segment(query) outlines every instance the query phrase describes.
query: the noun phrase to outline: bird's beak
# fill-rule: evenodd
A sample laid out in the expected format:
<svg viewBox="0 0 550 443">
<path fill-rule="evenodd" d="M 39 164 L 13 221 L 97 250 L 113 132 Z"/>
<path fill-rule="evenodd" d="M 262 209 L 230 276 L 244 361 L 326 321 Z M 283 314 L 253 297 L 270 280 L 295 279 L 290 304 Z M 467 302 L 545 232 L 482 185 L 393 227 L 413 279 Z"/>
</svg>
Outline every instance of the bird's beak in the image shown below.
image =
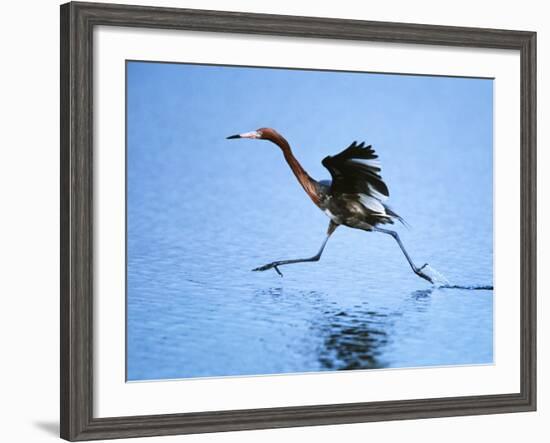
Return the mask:
<svg viewBox="0 0 550 443">
<path fill-rule="evenodd" d="M 257 131 L 251 131 L 253 132 L 249 132 L 241 134 L 237 134 L 226 137 L 226 139 L 232 139 L 243 138 L 256 139 L 260 138 L 260 133 Z"/>
</svg>

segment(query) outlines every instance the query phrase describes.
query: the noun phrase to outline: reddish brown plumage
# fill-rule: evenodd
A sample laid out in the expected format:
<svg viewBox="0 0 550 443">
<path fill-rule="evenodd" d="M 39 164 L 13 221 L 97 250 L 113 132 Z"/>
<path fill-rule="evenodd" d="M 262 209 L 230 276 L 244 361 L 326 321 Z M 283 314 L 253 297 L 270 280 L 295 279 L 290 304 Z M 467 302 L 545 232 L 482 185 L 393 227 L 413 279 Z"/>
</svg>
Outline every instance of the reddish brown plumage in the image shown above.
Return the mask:
<svg viewBox="0 0 550 443">
<path fill-rule="evenodd" d="M 270 141 L 277 145 L 282 150 L 284 157 L 294 174 L 306 193 L 318 207 L 320 203 L 320 197 L 318 191 L 317 182 L 311 178 L 298 161 L 293 154 L 289 144 L 285 138 L 272 128 L 262 128 L 257 131 L 261 134 L 261 139 L 265 139 Z"/>
</svg>

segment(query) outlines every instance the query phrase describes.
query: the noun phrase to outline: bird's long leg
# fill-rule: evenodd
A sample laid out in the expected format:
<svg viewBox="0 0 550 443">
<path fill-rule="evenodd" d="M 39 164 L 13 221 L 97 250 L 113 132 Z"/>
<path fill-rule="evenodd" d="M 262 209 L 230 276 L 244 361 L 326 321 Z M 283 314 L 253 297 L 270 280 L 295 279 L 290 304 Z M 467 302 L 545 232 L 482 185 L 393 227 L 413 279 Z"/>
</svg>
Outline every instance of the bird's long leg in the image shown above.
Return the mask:
<svg viewBox="0 0 550 443">
<path fill-rule="evenodd" d="M 407 260 L 411 268 L 415 274 L 433 284 L 433 279 L 421 271 L 428 265 L 427 263 L 422 266 L 419 269 L 414 263 L 407 252 L 398 234 L 394 231 L 376 227 L 374 227 L 373 230 L 379 232 L 390 235 L 395 239 L 401 249 Z"/>
<path fill-rule="evenodd" d="M 284 265 L 305 262 L 312 262 L 319 261 L 321 257 L 323 251 L 330 237 L 334 231 L 339 225 L 331 221 L 327 231 L 327 235 L 320 248 L 317 254 L 313 256 L 308 258 L 298 259 L 282 260 L 273 262 L 253 269 L 253 271 L 264 271 L 273 268 L 281 277 L 282 274 L 278 267 Z"/>
</svg>

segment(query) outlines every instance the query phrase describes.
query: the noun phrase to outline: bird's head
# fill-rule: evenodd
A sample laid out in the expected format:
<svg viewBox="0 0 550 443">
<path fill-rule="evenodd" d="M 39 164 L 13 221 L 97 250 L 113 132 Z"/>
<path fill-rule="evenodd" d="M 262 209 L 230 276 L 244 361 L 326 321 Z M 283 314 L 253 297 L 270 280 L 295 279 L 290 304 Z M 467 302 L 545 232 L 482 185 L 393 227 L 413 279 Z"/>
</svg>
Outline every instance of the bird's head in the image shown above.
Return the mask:
<svg viewBox="0 0 550 443">
<path fill-rule="evenodd" d="M 239 139 L 243 138 L 254 139 L 260 139 L 273 141 L 281 137 L 274 129 L 270 128 L 261 128 L 254 131 L 242 133 L 243 134 L 237 134 L 226 137 L 228 139 Z"/>
</svg>

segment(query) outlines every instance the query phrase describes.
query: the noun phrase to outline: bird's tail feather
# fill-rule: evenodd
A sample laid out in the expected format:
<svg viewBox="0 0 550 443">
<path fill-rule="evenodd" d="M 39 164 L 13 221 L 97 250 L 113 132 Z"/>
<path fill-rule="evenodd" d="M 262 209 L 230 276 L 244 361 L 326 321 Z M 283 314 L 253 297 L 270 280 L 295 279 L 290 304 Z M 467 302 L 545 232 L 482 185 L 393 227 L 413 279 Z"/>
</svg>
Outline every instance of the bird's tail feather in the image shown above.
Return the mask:
<svg viewBox="0 0 550 443">
<path fill-rule="evenodd" d="M 409 229 L 411 229 L 411 227 L 407 221 L 406 223 L 406 220 L 395 212 L 389 207 L 385 205 L 384 204 L 386 212 L 390 217 L 391 217 L 397 220 L 404 226 Z"/>
</svg>

